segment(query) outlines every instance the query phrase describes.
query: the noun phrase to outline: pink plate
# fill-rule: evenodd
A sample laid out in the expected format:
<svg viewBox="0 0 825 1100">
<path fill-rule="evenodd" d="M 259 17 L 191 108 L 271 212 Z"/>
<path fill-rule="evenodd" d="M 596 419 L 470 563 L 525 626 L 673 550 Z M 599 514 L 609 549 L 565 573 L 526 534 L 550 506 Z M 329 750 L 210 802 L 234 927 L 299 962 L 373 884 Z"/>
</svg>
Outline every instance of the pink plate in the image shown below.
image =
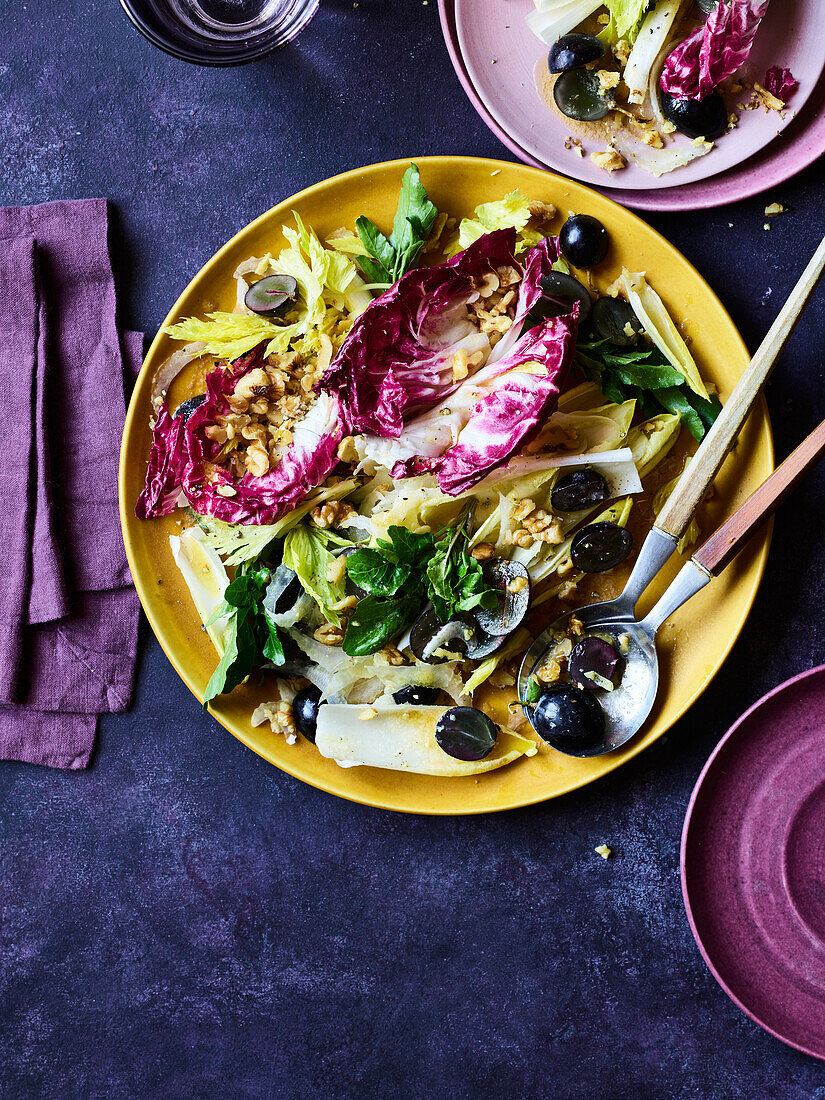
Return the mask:
<svg viewBox="0 0 825 1100">
<path fill-rule="evenodd" d="M 683 896 L 691 929 L 708 967 L 727 994 L 755 1022 L 788 1045 L 825 1060 L 825 748 L 825 665 L 794 677 L 764 696 L 733 725 L 710 757 L 694 789 L 684 825 L 681 850 Z"/>
<path fill-rule="evenodd" d="M 804 111 L 798 111 L 801 100 L 795 98 L 794 109 L 800 116 L 791 122 L 779 139 L 743 164 L 729 169 L 721 176 L 685 185 L 639 191 L 603 187 L 604 172 L 595 181 L 600 190 L 615 200 L 639 209 L 658 210 L 678 210 L 701 209 L 741 200 L 781 183 L 806 167 L 825 151 L 825 86 L 816 84 L 816 93 L 807 104 Z M 529 153 L 493 116 L 482 101 L 467 72 L 459 46 L 455 20 L 455 0 L 439 0 L 441 24 L 449 54 L 459 79 L 475 109 L 498 138 L 522 161 L 540 168 L 552 168 L 571 175 L 575 174 L 576 165 L 569 161 L 567 152 L 561 148 L 562 156 L 545 160 Z M 549 119 L 554 117 L 539 101 L 533 88 L 537 106 Z M 756 112 L 748 112 L 745 121 L 755 121 Z M 682 170 L 671 177 L 686 178 Z M 718 149 L 704 160 L 708 161 L 719 153 Z M 581 159 L 572 154 L 573 159 L 582 165 Z M 653 177 L 644 176 L 649 182 L 656 183 Z M 513 0 L 503 0 L 509 5 Z"/>
</svg>

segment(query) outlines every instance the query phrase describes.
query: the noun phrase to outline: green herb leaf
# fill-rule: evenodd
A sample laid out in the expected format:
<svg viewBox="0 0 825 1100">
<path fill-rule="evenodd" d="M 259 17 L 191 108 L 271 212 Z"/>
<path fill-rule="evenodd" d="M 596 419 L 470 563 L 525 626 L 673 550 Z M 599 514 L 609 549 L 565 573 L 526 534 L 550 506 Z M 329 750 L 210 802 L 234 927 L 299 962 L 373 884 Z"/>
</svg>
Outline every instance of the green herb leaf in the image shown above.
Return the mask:
<svg viewBox="0 0 825 1100">
<path fill-rule="evenodd" d="M 384 552 L 389 553 L 398 564 L 405 564 L 413 568 L 424 567 L 432 554 L 435 545 L 432 535 L 425 533 L 416 533 L 400 526 L 393 525 L 388 528 L 388 534 L 391 540 L 378 540 L 378 545 Z"/>
<path fill-rule="evenodd" d="M 704 436 L 706 429 L 701 417 L 692 406 L 685 390 L 674 387 L 656 391 L 656 398 L 667 411 L 678 413 L 682 423 L 694 438 L 700 441 Z"/>
<path fill-rule="evenodd" d="M 410 566 L 400 565 L 378 550 L 372 549 L 358 549 L 347 558 L 347 574 L 354 584 L 369 594 L 384 596 L 394 595 L 408 579 L 410 575 Z"/>
<path fill-rule="evenodd" d="M 285 655 L 276 624 L 270 618 L 265 610 L 259 618 L 265 633 L 265 639 L 262 650 L 263 656 L 269 661 L 277 665 L 285 664 Z"/>
<path fill-rule="evenodd" d="M 718 398 L 705 399 L 690 389 L 684 376 L 669 364 L 656 348 L 627 349 L 603 340 L 580 344 L 576 350 L 576 360 L 585 377 L 599 386 L 607 400 L 618 403 L 635 397 L 640 411 L 647 417 L 653 416 L 661 409 L 678 413 L 683 424 L 697 440 L 701 440 L 722 408 Z"/>
<path fill-rule="evenodd" d="M 362 216 L 356 220 L 356 231 L 370 257 L 357 257 L 357 261 L 370 283 L 391 284 L 416 265 L 437 216 L 437 209 L 429 200 L 420 179 L 418 168 L 412 163 L 403 176 L 391 237 L 387 238 L 370 219 Z"/>
<path fill-rule="evenodd" d="M 639 363 L 630 367 L 614 366 L 613 373 L 620 381 L 629 386 L 636 386 L 643 390 L 657 390 L 682 385 L 684 380 L 680 373 L 668 365 L 656 365 Z"/>
<path fill-rule="evenodd" d="M 541 688 L 536 676 L 531 675 L 527 681 L 524 703 L 533 704 L 538 700 L 541 694 Z"/>
<path fill-rule="evenodd" d="M 373 260 L 363 257 L 358 257 L 358 263 L 371 282 L 392 283 L 393 279 L 393 273 L 396 261 L 396 255 L 394 247 L 375 224 L 365 216 L 360 216 L 356 221 L 355 225 L 359 238 Z"/>
<path fill-rule="evenodd" d="M 228 632 L 226 648 L 206 688 L 204 699 L 204 707 L 218 695 L 228 693 L 245 681 L 252 671 L 266 660 L 276 664 L 283 664 L 285 659 L 277 628 L 268 618 L 263 609 L 263 597 L 270 575 L 266 569 L 251 569 L 246 572 L 242 565 L 234 580 L 226 587 L 223 603 L 212 617 L 228 616 Z"/>
<path fill-rule="evenodd" d="M 370 595 L 360 601 L 347 626 L 342 645 L 343 652 L 349 656 L 366 656 L 382 648 L 405 629 L 421 608 L 423 601 L 421 592 L 386 598 Z"/>
</svg>

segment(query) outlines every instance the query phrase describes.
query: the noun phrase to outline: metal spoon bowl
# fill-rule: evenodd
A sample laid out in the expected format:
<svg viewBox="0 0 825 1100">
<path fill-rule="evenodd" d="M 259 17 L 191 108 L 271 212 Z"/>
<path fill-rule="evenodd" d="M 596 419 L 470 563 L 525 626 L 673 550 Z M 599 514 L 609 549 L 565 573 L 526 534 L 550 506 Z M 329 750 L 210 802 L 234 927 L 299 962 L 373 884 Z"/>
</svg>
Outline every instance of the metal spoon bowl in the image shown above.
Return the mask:
<svg viewBox="0 0 825 1100">
<path fill-rule="evenodd" d="M 587 613 L 598 609 L 598 605 L 575 612 L 585 628 L 585 634 L 596 634 L 610 639 L 617 651 L 623 651 L 621 680 L 612 691 L 598 691 L 597 696 L 606 717 L 604 740 L 589 748 L 566 754 L 580 757 L 592 757 L 616 750 L 626 743 L 641 726 L 652 708 L 658 688 L 658 661 L 653 639 L 634 621 L 616 623 L 588 617 Z M 570 612 L 561 616 L 536 639 L 525 656 L 520 675 L 525 681 L 542 667 L 552 646 L 565 635 Z M 525 705 L 524 712 L 533 725 L 533 708 Z"/>
</svg>

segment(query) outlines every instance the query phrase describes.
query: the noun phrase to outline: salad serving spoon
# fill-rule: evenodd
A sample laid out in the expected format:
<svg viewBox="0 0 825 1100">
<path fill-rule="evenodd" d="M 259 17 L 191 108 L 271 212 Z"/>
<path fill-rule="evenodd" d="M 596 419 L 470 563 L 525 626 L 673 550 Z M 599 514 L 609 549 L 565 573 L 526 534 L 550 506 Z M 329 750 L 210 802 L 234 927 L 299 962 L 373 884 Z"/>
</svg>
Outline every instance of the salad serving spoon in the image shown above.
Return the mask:
<svg viewBox="0 0 825 1100">
<path fill-rule="evenodd" d="M 585 748 L 559 749 L 575 756 L 595 756 L 621 748 L 639 730 L 652 709 L 658 686 L 658 661 L 653 640 L 661 624 L 723 569 L 817 460 L 825 446 L 825 421 L 814 431 L 688 561 L 650 612 L 639 621 L 635 609 L 642 594 L 669 560 L 740 431 L 803 310 L 825 270 L 825 242 L 824 238 L 674 489 L 645 540 L 623 591 L 613 600 L 592 604 L 562 615 L 536 637 L 523 658 L 518 677 L 519 700 L 527 700 L 530 681 L 566 633 L 571 614 L 575 614 L 585 634 L 597 633 L 611 638 L 625 659 L 621 683 L 614 691 L 602 693 L 600 700 L 606 717 L 603 738 Z M 534 707 L 523 704 L 526 716 L 536 728 Z"/>
</svg>

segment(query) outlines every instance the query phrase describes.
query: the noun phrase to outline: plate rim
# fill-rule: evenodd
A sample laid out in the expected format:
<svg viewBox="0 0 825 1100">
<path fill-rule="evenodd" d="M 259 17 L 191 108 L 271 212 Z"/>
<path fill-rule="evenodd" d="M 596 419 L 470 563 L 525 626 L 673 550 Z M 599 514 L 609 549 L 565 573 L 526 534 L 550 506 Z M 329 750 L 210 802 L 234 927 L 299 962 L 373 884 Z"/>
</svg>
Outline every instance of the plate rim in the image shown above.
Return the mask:
<svg viewBox="0 0 825 1100">
<path fill-rule="evenodd" d="M 689 841 L 688 837 L 697 800 L 705 780 L 723 750 L 755 713 L 777 696 L 784 693 L 805 679 L 825 674 L 825 663 L 796 674 L 769 690 L 753 703 L 737 718 L 718 742 L 702 769 L 691 793 L 683 825 L 680 846 L 680 878 L 682 897 L 691 933 L 705 963 L 716 982 L 732 1002 L 749 1018 L 766 1032 L 786 1045 L 820 1061 L 825 1061 L 825 1049 L 817 1052 L 786 1036 L 765 1022 L 734 993 L 722 977 L 709 955 L 699 933 L 690 900 L 690 890 L 686 868 L 686 852 Z"/>
<path fill-rule="evenodd" d="M 240 237 L 272 216 L 273 212 L 282 208 L 286 210 L 300 199 L 332 183 L 358 179 L 366 172 L 381 169 L 404 170 L 411 161 L 422 167 L 429 165 L 450 165 L 452 169 L 467 164 L 491 171 L 515 167 L 550 178 L 565 186 L 572 184 L 618 207 L 623 214 L 635 219 L 686 263 L 727 320 L 745 355 L 749 354 L 746 344 L 724 304 L 702 275 L 665 236 L 634 213 L 585 184 L 546 170 L 496 159 L 461 155 L 424 155 L 399 158 L 356 167 L 314 183 L 283 199 L 239 229 L 196 272 L 178 296 L 161 323 L 148 349 L 130 397 L 121 440 L 118 476 L 119 511 L 122 536 L 133 581 L 145 615 L 154 635 L 176 672 L 197 700 L 203 703 L 188 673 L 175 659 L 165 643 L 163 622 L 151 614 L 143 597 L 149 587 L 137 573 L 130 529 L 135 518 L 126 501 L 127 455 L 129 440 L 138 416 L 138 395 L 146 363 L 152 358 L 163 336 L 163 328 L 179 317 L 181 304 L 204 273 L 219 265 Z M 735 629 L 728 640 L 716 668 L 698 683 L 683 705 L 652 742 L 640 737 L 601 773 L 593 777 L 574 777 L 563 788 L 552 793 L 521 798 L 503 805 L 487 802 L 466 809 L 416 808 L 394 805 L 389 798 L 377 798 L 331 789 L 300 774 L 287 764 L 273 761 L 228 724 L 219 711 L 210 706 L 207 712 L 234 737 L 268 763 L 296 779 L 330 795 L 375 808 L 431 816 L 465 816 L 518 809 L 548 801 L 589 785 L 609 775 L 660 739 L 684 716 L 721 670 L 742 631 L 762 582 L 771 540 L 772 524 L 768 524 L 753 544 L 761 543 L 753 563 L 754 579 Z M 773 470 L 775 464 L 773 431 L 764 393 L 755 409 L 763 420 L 769 461 Z"/>
<path fill-rule="evenodd" d="M 751 184 L 752 178 L 769 165 L 782 163 L 800 138 L 811 129 L 811 120 L 807 120 L 804 128 L 783 146 L 780 139 L 789 132 L 799 129 L 800 120 L 810 109 L 816 95 L 815 90 L 779 137 L 780 144 L 770 143 L 747 158 L 748 162 L 765 156 L 765 163 L 758 166 L 755 171 L 744 172 L 730 194 L 722 197 L 711 192 L 696 194 L 697 188 L 708 187 L 715 181 L 730 186 L 732 175 L 740 172 L 741 165 L 691 184 L 675 184 L 670 187 L 655 189 L 622 189 L 616 186 L 593 189 L 620 204 L 638 210 L 667 213 L 713 209 L 753 198 L 771 188 L 780 186 L 809 167 L 825 154 L 825 123 L 821 147 L 813 146 L 785 169 L 753 188 Z M 546 165 L 524 149 L 495 119 L 479 96 L 466 69 L 458 40 L 454 9 L 456 0 L 437 0 L 442 34 L 452 66 L 462 88 L 477 114 L 498 140 L 524 164 L 561 175 L 564 170 Z M 565 177 L 589 187 L 593 185 L 570 177 Z M 683 189 L 690 190 L 694 195 L 681 194 Z M 766 153 L 773 146 L 774 152 Z"/>
</svg>

